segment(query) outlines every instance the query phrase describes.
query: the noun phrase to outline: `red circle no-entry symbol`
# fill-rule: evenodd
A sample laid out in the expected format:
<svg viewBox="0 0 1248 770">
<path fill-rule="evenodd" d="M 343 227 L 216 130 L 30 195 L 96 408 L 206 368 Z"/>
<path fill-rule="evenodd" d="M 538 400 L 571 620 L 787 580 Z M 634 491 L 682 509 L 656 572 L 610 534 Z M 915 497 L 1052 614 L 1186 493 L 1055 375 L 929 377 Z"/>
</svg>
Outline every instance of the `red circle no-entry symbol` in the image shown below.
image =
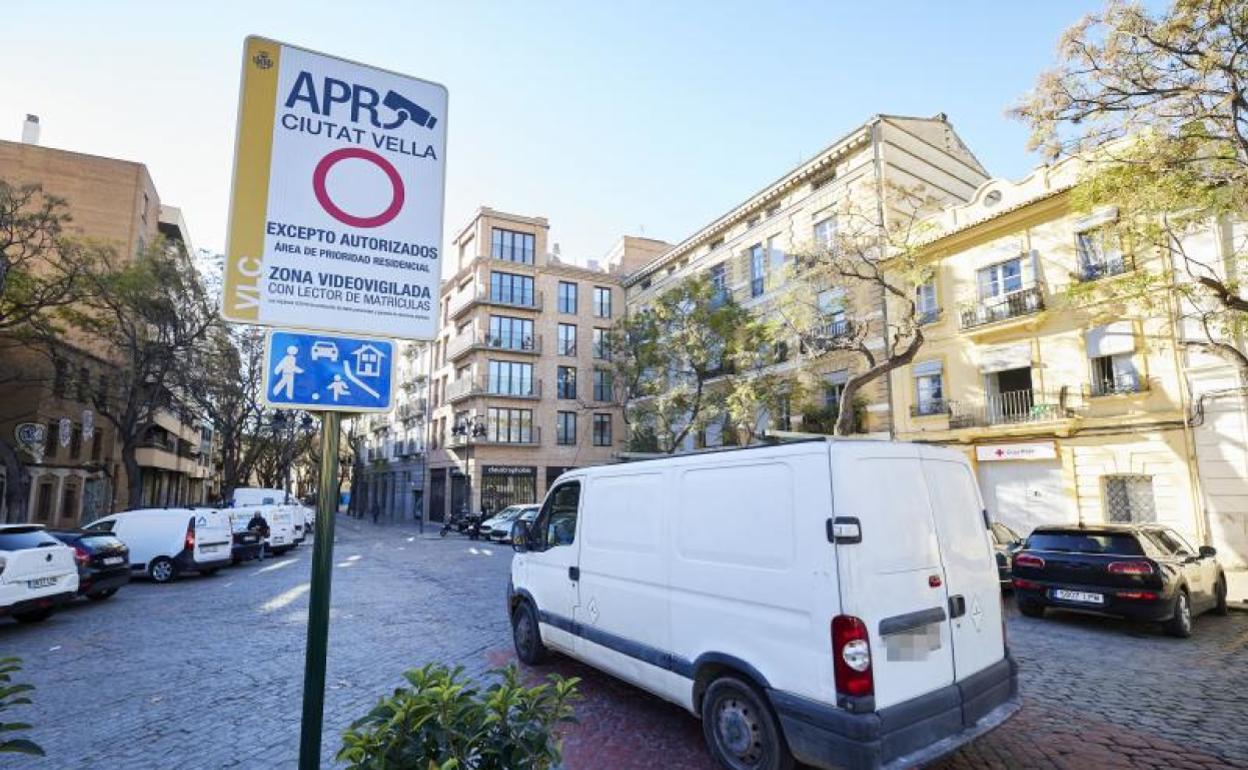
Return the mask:
<svg viewBox="0 0 1248 770">
<path fill-rule="evenodd" d="M 339 221 L 351 226 L 365 228 L 379 227 L 392 221 L 402 209 L 405 199 L 405 190 L 402 179 L 394 166 L 382 156 L 362 148 L 350 147 L 336 150 L 323 157 L 316 166 L 313 177 L 313 189 L 318 202 L 326 212 Z M 367 161 L 378 167 L 387 175 L 392 187 L 392 199 L 388 207 L 377 215 L 366 217 L 355 216 L 345 211 L 335 204 L 329 195 L 326 186 L 326 179 L 329 172 L 337 162 L 348 159 L 358 159 Z"/>
</svg>

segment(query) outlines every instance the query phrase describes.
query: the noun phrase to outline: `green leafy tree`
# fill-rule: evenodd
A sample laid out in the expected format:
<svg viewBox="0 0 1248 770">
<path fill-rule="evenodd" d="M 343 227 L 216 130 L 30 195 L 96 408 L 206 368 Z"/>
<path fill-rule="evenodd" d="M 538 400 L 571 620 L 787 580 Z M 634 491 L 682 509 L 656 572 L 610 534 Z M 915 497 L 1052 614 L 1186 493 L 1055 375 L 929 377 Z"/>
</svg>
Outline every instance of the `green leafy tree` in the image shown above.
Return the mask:
<svg viewBox="0 0 1248 770">
<path fill-rule="evenodd" d="M 353 770 L 384 770 L 392 767 L 435 770 L 548 770 L 560 761 L 561 754 L 556 727 L 573 721 L 572 705 L 579 680 L 550 676 L 548 682 L 532 687 L 524 686 L 514 665 L 502 671 L 500 680 L 483 689 L 462 677 L 462 668 L 449 669 L 438 663 L 404 673 L 408 686 L 397 689 L 345 732 L 337 759 Z"/>
<path fill-rule="evenodd" d="M 1178 0 L 1160 11 L 1150 12 L 1143 4 L 1115 1 L 1069 28 L 1058 42 L 1058 65 L 1041 75 L 1034 88 L 1012 112 L 1032 128 L 1030 144 L 1052 158 L 1078 155 L 1094 161 L 1072 194 L 1073 206 L 1084 211 L 1110 205 L 1118 208 L 1116 235 L 1136 254 L 1161 254 L 1160 269 L 1139 272 L 1093 289 L 1148 308 L 1178 298 L 1177 309 L 1188 320 L 1184 345 L 1220 355 L 1248 376 L 1242 340 L 1248 329 L 1248 303 L 1241 284 L 1248 244 L 1243 215 L 1248 209 L 1248 4 L 1231 0 Z M 1200 232 L 1213 236 L 1195 248 Z"/>
<path fill-rule="evenodd" d="M 15 707 L 31 705 L 32 701 L 27 694 L 35 689 L 33 685 L 17 683 L 13 683 L 13 675 L 21 670 L 21 659 L 16 657 L 0 658 L 0 716 Z M 17 737 L 5 738 L 15 732 L 29 730 L 33 727 L 29 723 L 0 721 L 0 753 L 17 753 L 36 756 L 44 756 L 45 752 L 40 746 L 28 739 Z"/>
<path fill-rule="evenodd" d="M 766 328 L 748 311 L 719 290 L 707 276 L 694 276 L 659 295 L 649 306 L 618 321 L 608 337 L 615 400 L 623 406 L 624 417 L 634 438 L 632 446 L 656 447 L 659 452 L 675 453 L 690 434 L 725 418 L 729 395 L 737 378 L 754 374 L 748 362 L 758 346 L 768 339 Z"/>
</svg>

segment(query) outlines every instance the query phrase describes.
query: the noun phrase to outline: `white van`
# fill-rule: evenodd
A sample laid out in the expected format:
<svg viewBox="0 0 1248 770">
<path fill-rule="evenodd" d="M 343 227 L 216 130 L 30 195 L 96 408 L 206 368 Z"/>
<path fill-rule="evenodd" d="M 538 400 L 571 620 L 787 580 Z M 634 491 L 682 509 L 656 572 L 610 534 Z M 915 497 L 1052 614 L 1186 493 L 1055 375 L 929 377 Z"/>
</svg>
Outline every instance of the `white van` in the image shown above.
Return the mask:
<svg viewBox="0 0 1248 770">
<path fill-rule="evenodd" d="M 1019 710 L 1016 667 L 1006 648 L 996 563 L 977 486 L 966 458 L 951 450 L 914 444 L 819 439 L 774 446 L 724 450 L 569 471 L 559 478 L 532 524 L 518 526 L 508 599 L 517 653 L 524 662 L 537 663 L 551 647 L 665 698 L 700 716 L 711 752 L 725 768 L 790 769 L 795 759 L 819 768 L 902 768 L 927 763 L 1003 723 Z"/>
<path fill-rule="evenodd" d="M 196 571 L 204 575 L 212 575 L 219 569 L 231 563 L 232 529 L 227 513 L 219 510 L 166 508 L 133 510 L 108 515 L 83 528 L 87 531 L 102 531 L 111 533 L 128 546 L 132 572 L 145 574 L 157 583 L 168 583 L 185 571 Z"/>
<path fill-rule="evenodd" d="M 50 617 L 56 608 L 73 600 L 76 596 L 79 585 L 79 575 L 74 550 L 51 535 L 41 525 L 16 524 L 0 526 L 0 616 L 9 615 L 22 622 L 38 622 Z"/>
</svg>

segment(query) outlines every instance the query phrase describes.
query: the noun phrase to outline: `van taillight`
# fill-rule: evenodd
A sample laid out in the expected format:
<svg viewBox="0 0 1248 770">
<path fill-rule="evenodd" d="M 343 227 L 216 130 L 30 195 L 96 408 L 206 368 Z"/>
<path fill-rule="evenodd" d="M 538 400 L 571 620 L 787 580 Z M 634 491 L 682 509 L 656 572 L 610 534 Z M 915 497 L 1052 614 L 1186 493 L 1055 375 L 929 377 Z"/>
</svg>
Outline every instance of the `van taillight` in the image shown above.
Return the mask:
<svg viewBox="0 0 1248 770">
<path fill-rule="evenodd" d="M 1030 554 L 1023 553 L 1016 556 L 1014 562 L 1014 567 L 1021 567 L 1039 569 L 1044 569 L 1046 564 L 1044 558 Z"/>
<path fill-rule="evenodd" d="M 1121 562 L 1110 562 L 1107 569 L 1110 574 L 1135 575 L 1145 575 L 1153 573 L 1153 568 L 1150 563 L 1143 561 L 1125 561 Z"/>
<path fill-rule="evenodd" d="M 837 691 L 842 694 L 850 696 L 867 696 L 873 694 L 873 678 L 868 634 L 866 625 L 858 617 L 839 615 L 832 620 L 831 630 L 833 647 L 835 680 Z"/>
<path fill-rule="evenodd" d="M 193 550 L 195 543 L 195 537 L 194 520 L 192 519 L 188 524 L 188 526 L 184 541 L 184 547 L 188 550 Z"/>
</svg>

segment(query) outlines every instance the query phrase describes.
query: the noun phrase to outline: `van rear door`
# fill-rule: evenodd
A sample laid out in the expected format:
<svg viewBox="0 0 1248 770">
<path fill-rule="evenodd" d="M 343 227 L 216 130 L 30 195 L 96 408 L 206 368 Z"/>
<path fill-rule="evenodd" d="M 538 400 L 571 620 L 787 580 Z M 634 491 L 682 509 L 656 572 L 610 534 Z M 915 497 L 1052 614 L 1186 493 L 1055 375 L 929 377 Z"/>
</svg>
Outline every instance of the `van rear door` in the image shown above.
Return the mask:
<svg viewBox="0 0 1248 770">
<path fill-rule="evenodd" d="M 948 686 L 954 681 L 953 654 L 946 608 L 947 602 L 938 539 L 916 445 L 865 442 L 831 447 L 835 520 L 847 524 L 856 519 L 861 537 L 859 543 L 838 535 L 835 547 L 840 584 L 841 612 L 861 620 L 868 629 L 877 710 Z"/>
<path fill-rule="evenodd" d="M 921 447 L 923 474 L 928 486 L 944 569 L 954 655 L 955 678 L 960 681 L 1004 658 L 1004 640 L 1001 619 L 1000 589 L 994 553 L 983 513 L 983 503 L 968 463 L 947 450 Z"/>
</svg>

